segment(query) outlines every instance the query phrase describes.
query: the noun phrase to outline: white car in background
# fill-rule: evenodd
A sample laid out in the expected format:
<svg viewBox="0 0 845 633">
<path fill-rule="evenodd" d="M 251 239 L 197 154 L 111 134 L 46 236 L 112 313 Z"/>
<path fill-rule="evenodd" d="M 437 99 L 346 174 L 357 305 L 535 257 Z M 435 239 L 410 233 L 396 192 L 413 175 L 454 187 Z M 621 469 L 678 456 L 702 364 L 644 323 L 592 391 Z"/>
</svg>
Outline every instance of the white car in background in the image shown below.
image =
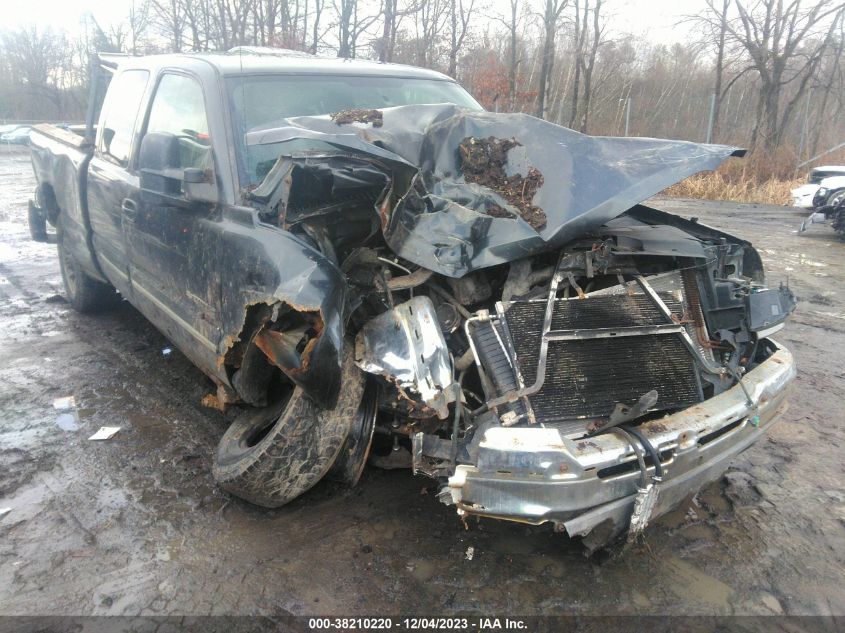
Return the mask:
<svg viewBox="0 0 845 633">
<path fill-rule="evenodd" d="M 791 192 L 793 199 L 793 206 L 801 208 L 811 209 L 814 208 L 814 198 L 823 186 L 827 191 L 831 191 L 835 188 L 845 188 L 845 166 L 839 166 L 822 166 L 814 168 L 810 171 L 808 178 L 808 183 L 794 189 Z"/>
</svg>

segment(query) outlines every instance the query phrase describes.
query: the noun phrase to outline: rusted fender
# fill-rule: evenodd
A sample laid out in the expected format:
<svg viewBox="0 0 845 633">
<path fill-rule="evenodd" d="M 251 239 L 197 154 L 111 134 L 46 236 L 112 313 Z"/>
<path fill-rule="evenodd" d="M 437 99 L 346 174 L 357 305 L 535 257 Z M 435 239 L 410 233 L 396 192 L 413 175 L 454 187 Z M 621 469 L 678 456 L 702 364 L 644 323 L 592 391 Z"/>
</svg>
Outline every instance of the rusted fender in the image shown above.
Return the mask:
<svg viewBox="0 0 845 633">
<path fill-rule="evenodd" d="M 231 375 L 248 365 L 253 345 L 320 405 L 328 409 L 335 406 L 340 388 L 345 308 L 348 290 L 344 277 L 335 264 L 306 242 L 286 231 L 258 222 L 249 225 L 243 218 L 224 222 L 223 233 L 228 244 L 219 254 L 222 260 L 221 298 L 223 330 L 224 334 L 219 345 L 218 364 Z"/>
</svg>

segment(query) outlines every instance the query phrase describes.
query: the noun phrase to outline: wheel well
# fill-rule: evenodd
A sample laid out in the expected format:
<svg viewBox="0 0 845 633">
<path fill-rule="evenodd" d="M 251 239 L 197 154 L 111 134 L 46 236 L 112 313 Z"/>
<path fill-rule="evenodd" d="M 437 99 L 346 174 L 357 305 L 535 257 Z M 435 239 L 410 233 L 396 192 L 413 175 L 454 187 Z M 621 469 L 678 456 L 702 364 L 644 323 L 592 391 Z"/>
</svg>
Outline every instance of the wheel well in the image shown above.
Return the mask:
<svg viewBox="0 0 845 633">
<path fill-rule="evenodd" d="M 228 349 L 223 358 L 225 369 L 235 390 L 244 401 L 257 406 L 265 406 L 273 401 L 279 378 L 296 382 L 301 372 L 307 372 L 311 352 L 322 331 L 323 325 L 322 319 L 317 311 L 299 310 L 283 302 L 253 304 L 246 307 L 244 326 L 234 344 Z"/>
<path fill-rule="evenodd" d="M 35 201 L 38 206 L 43 209 L 50 224 L 54 226 L 56 225 L 58 217 L 60 211 L 53 187 L 48 183 L 40 183 L 36 189 L 35 196 Z"/>
</svg>

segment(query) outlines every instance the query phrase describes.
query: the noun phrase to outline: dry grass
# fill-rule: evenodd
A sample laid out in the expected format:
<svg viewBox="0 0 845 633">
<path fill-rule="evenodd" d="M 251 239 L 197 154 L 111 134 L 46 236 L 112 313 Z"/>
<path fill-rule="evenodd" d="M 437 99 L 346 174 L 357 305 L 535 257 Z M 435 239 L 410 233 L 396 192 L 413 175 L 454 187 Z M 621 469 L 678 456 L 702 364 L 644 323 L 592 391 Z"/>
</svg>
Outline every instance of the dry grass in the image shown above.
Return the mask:
<svg viewBox="0 0 845 633">
<path fill-rule="evenodd" d="M 692 176 L 666 189 L 662 194 L 674 197 L 693 198 L 711 200 L 727 200 L 739 202 L 779 205 L 786 205 L 791 204 L 791 190 L 805 182 L 803 178 L 788 180 L 781 180 L 773 178 L 758 182 L 750 178 L 736 180 L 732 180 L 720 172 L 716 171 Z"/>
<path fill-rule="evenodd" d="M 787 205 L 791 203 L 790 190 L 806 182 L 806 174 L 796 175 L 794 168 L 795 156 L 790 148 L 785 148 L 770 156 L 758 154 L 742 159 L 731 158 L 715 171 L 694 175 L 666 189 L 662 194 L 674 197 L 682 197 L 715 200 L 728 200 L 740 202 L 780 205 Z"/>
</svg>

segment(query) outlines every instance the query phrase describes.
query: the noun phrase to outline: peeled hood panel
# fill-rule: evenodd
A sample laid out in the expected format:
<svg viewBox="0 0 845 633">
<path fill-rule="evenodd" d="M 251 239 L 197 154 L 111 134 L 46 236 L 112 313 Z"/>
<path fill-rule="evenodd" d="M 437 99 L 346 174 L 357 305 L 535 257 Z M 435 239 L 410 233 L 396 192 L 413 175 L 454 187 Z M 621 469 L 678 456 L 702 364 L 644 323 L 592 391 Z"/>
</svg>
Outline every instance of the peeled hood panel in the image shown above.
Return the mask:
<svg viewBox="0 0 845 633">
<path fill-rule="evenodd" d="M 734 147 L 648 138 L 591 137 L 525 114 L 504 114 L 463 110 L 449 104 L 384 108 L 382 127 L 361 123 L 338 125 L 329 116 L 288 118 L 272 128 L 251 131 L 246 137 L 249 146 L 279 143 L 279 156 L 285 160 L 313 165 L 342 155 L 369 162 L 388 176 L 384 203 L 378 206 L 385 240 L 396 254 L 419 265 L 451 277 L 460 277 L 473 270 L 508 262 L 546 250 L 592 232 L 640 202 L 694 173 L 714 169 L 729 156 L 741 156 L 745 151 Z M 507 154 L 506 173 L 526 176 L 532 167 L 542 174 L 543 183 L 529 202 L 543 210 L 547 223 L 537 230 L 520 217 L 519 211 L 493 189 L 466 181 L 462 173 L 459 146 L 466 138 L 484 139 L 491 138 L 516 140 L 517 144 Z M 495 206 L 510 212 L 513 217 L 494 217 L 489 212 Z M 265 180 L 257 191 L 268 191 L 278 184 Z M 274 169 L 267 178 L 288 172 Z M 338 181 L 342 180 L 341 167 L 335 167 Z"/>
</svg>

